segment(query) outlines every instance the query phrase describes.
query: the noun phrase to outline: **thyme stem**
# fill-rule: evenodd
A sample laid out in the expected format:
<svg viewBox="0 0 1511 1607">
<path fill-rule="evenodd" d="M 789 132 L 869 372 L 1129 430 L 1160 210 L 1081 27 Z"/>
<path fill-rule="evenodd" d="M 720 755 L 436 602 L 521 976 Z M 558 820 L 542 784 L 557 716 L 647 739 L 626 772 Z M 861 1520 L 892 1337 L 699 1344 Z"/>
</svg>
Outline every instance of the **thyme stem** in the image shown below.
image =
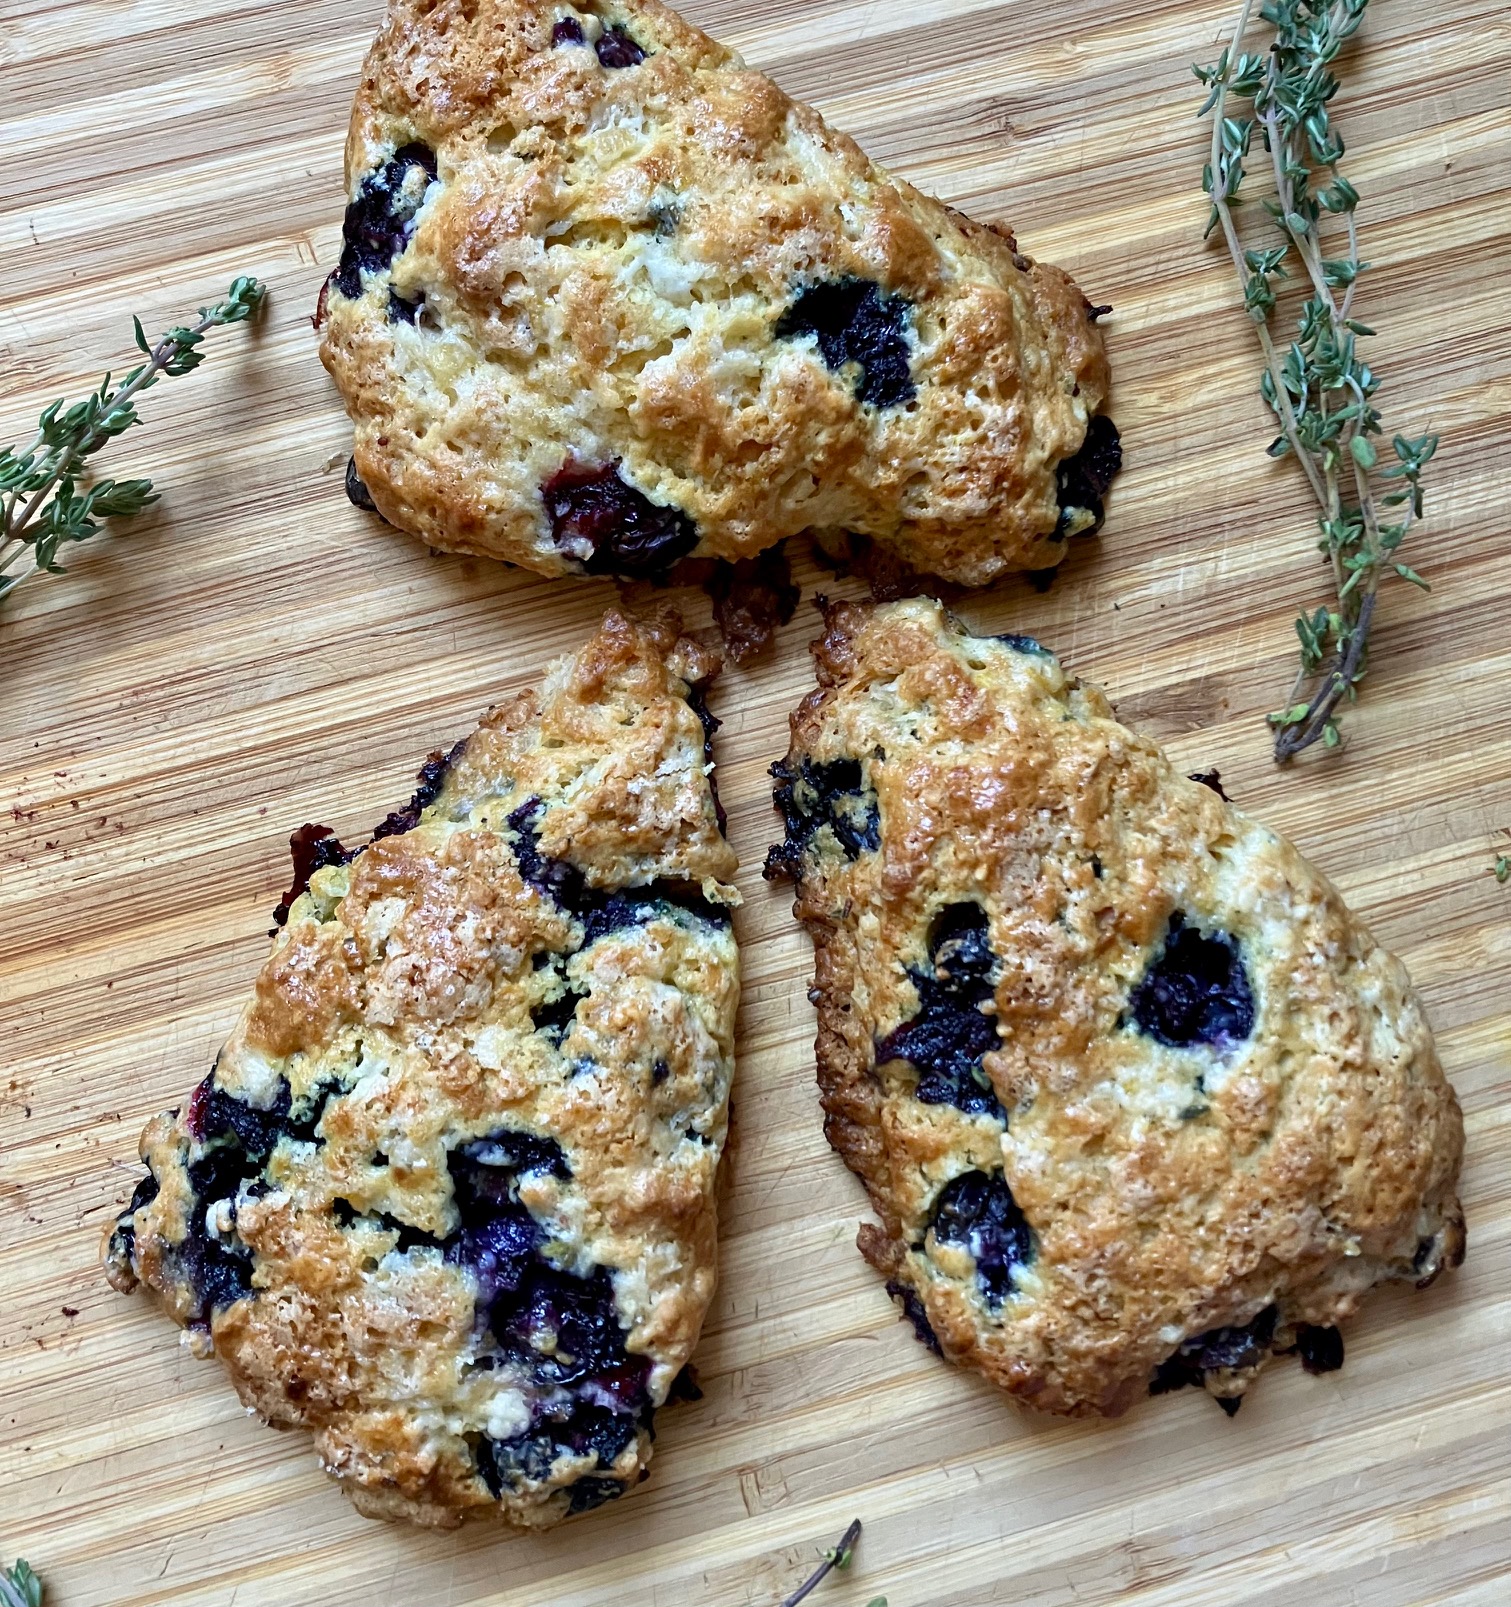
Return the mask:
<svg viewBox="0 0 1511 1607">
<path fill-rule="evenodd" d="M 139 319 L 134 320 L 136 344 L 146 358 L 113 390 L 109 373 L 89 397 L 66 408 L 60 399 L 43 411 L 36 434 L 25 449 L 0 448 L 0 599 L 37 572 L 62 573 L 56 552 L 62 544 L 86 540 L 99 532 L 102 518 L 130 518 L 158 499 L 148 479 L 98 482 L 80 493 L 74 482 L 85 461 L 139 420 L 134 400 L 164 377 L 189 373 L 204 360 L 199 348 L 210 328 L 248 320 L 265 300 L 265 286 L 245 276 L 234 281 L 224 301 L 200 310 L 196 323 L 172 329 L 149 345 Z"/>
<path fill-rule="evenodd" d="M 1353 316 L 1357 284 L 1368 265 L 1360 260 L 1356 210 L 1359 194 L 1338 169 L 1345 148 L 1327 109 L 1340 85 L 1331 65 L 1362 23 L 1369 0 L 1262 0 L 1257 16 L 1274 34 L 1263 55 L 1241 50 L 1255 15 L 1255 0 L 1244 0 L 1217 64 L 1194 70 L 1209 92 L 1201 114 L 1212 113 L 1212 137 L 1202 185 L 1212 204 L 1207 233 L 1220 228 L 1265 359 L 1260 389 L 1281 427 L 1269 454 L 1296 458 L 1319 506 L 1320 548 L 1330 565 L 1335 602 L 1295 621 L 1302 659 L 1287 707 L 1271 714 L 1277 762 L 1285 762 L 1316 742 L 1339 746 L 1338 707 L 1353 699 L 1367 671 L 1369 639 L 1382 580 L 1393 574 L 1425 589 L 1427 582 L 1394 555 L 1422 508 L 1421 471 L 1437 450 L 1437 436 L 1393 437 L 1394 464 L 1379 467 L 1380 416 L 1372 402 L 1379 380 L 1358 355 L 1357 342 L 1374 332 Z M 1246 244 L 1238 209 L 1245 160 L 1256 133 L 1265 145 L 1275 194 L 1262 203 L 1284 243 L 1265 249 Z M 1296 336 L 1282 356 L 1271 325 L 1289 258 L 1299 259 L 1307 288 Z M 1346 256 L 1325 255 L 1322 224 L 1329 215 L 1343 218 Z M 1401 509 L 1394 523 L 1381 523 L 1381 506 Z M 1400 482 L 1380 497 L 1374 486 L 1384 481 Z"/>
<path fill-rule="evenodd" d="M 807 1598 L 831 1571 L 847 1567 L 862 1530 L 861 1520 L 855 1519 L 850 1523 L 837 1546 L 825 1553 L 823 1561 L 810 1577 L 792 1594 L 783 1600 L 781 1607 L 794 1607 Z"/>
</svg>

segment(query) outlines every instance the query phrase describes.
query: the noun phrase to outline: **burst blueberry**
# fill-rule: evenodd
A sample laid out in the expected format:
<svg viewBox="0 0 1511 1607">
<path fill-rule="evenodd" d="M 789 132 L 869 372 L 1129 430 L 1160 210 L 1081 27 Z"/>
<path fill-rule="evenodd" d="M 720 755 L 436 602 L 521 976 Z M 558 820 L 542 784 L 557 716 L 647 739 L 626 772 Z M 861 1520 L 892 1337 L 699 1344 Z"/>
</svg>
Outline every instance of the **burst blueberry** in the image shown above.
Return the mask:
<svg viewBox="0 0 1511 1607">
<path fill-rule="evenodd" d="M 1103 499 L 1122 466 L 1123 456 L 1119 433 L 1112 421 L 1103 415 L 1095 415 L 1089 420 L 1082 446 L 1073 456 L 1062 461 L 1057 468 L 1057 487 L 1060 515 L 1056 535 L 1061 536 L 1089 534 L 1101 526 L 1105 513 Z"/>
<path fill-rule="evenodd" d="M 421 143 L 413 142 L 400 147 L 382 167 L 364 179 L 354 200 L 347 206 L 343 222 L 343 252 L 331 282 L 348 299 L 361 296 L 363 274 L 387 269 L 407 245 L 428 182 L 437 178 L 435 153 Z"/>
<path fill-rule="evenodd" d="M 418 773 L 416 788 L 409 801 L 402 809 L 390 813 L 373 831 L 373 840 L 408 832 L 417 826 L 424 811 L 439 797 L 451 768 L 459 761 L 468 743 L 464 739 L 455 744 L 447 753 L 437 750 L 430 754 Z"/>
<path fill-rule="evenodd" d="M 917 391 L 910 372 L 911 350 L 908 332 L 912 304 L 904 296 L 884 296 L 875 283 L 855 276 L 811 285 L 802 290 L 777 323 L 775 333 L 780 338 L 815 337 L 826 366 L 838 373 L 853 363 L 859 370 L 856 393 L 860 402 L 882 408 L 900 405 L 913 399 Z"/>
<path fill-rule="evenodd" d="M 609 575 L 627 578 L 661 578 L 697 545 L 698 535 L 694 522 L 678 508 L 655 503 L 623 478 L 618 459 L 607 465 L 586 465 L 572 460 L 542 485 L 541 492 L 556 546 L 591 575 Z"/>
<path fill-rule="evenodd" d="M 1171 916 L 1163 948 L 1129 998 L 1133 1020 L 1147 1035 L 1168 1046 L 1186 1048 L 1203 1044 L 1226 1049 L 1250 1037 L 1256 1016 L 1253 994 L 1237 941 L 1225 932 L 1204 932 L 1188 924 L 1179 910 Z"/>
<path fill-rule="evenodd" d="M 864 852 L 877 850 L 880 843 L 880 818 L 877 797 L 866 781 L 860 761 L 848 756 L 820 763 L 804 756 L 795 770 L 784 761 L 775 762 L 769 773 L 779 782 L 772 795 L 785 825 L 785 842 L 769 850 L 764 873 L 769 881 L 784 876 L 797 879 L 802 856 L 816 834 L 827 827 L 849 860 L 854 861 Z"/>
<path fill-rule="evenodd" d="M 1203 1387 L 1208 1373 L 1213 1371 L 1230 1372 L 1256 1368 L 1270 1352 L 1278 1320 L 1278 1308 L 1272 1304 L 1262 1309 L 1248 1324 L 1225 1326 L 1205 1331 L 1187 1339 L 1156 1369 L 1149 1386 L 1149 1394 L 1157 1395 L 1189 1387 Z M 1230 1416 L 1237 1412 L 1241 1396 L 1218 1397 L 1219 1403 Z"/>
<path fill-rule="evenodd" d="M 993 1001 L 997 964 L 989 945 L 987 913 L 977 904 L 959 904 L 948 907 L 936 920 L 930 936 L 932 971 L 912 973 L 919 997 L 918 1014 L 887 1037 L 876 1049 L 877 1064 L 898 1058 L 912 1063 L 919 1073 L 915 1097 L 925 1104 L 950 1104 L 970 1115 L 992 1115 L 1006 1123 L 1006 1117 L 985 1073 L 982 1058 L 998 1046 L 996 1018 L 985 1010 Z"/>
<path fill-rule="evenodd" d="M 958 1175 L 942 1191 L 936 1203 L 931 1224 L 937 1242 L 964 1245 L 975 1259 L 977 1279 L 990 1306 L 998 1308 L 1014 1288 L 1016 1269 L 1031 1263 L 1035 1252 L 1033 1231 L 1021 1212 L 1002 1173 L 988 1173 L 977 1170 Z"/>
</svg>

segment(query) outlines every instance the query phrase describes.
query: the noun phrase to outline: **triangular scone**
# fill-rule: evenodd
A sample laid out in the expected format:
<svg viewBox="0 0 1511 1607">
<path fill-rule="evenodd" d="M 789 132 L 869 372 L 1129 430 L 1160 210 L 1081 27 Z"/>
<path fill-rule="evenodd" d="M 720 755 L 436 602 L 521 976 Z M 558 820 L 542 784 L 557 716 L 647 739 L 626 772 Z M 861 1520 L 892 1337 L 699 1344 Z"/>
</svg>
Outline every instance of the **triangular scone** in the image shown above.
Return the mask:
<svg viewBox="0 0 1511 1607">
<path fill-rule="evenodd" d="M 715 1176 L 726 1131 L 739 970 L 730 916 L 736 858 L 722 836 L 700 692 L 717 661 L 667 620 L 641 625 L 611 613 L 595 637 L 422 771 L 420 793 L 350 860 L 320 827 L 301 834 L 308 886 L 297 894 L 239 1025 L 184 1109 L 149 1123 L 140 1150 L 151 1171 L 107 1242 L 107 1269 L 117 1289 L 152 1286 L 202 1355 L 214 1348 L 246 1405 L 277 1426 L 311 1428 L 323 1464 L 367 1514 L 441 1526 L 482 1511 L 537 1528 L 618 1495 L 646 1472 L 653 1418 L 690 1356 L 716 1282 Z"/>
<path fill-rule="evenodd" d="M 1463 1142 L 1462 1117 L 1403 966 L 1371 940 L 1330 884 L 1286 842 L 1171 766 L 1154 743 L 1117 724 L 1103 695 L 1067 676 L 1053 656 L 1026 637 L 973 638 L 933 600 L 831 608 L 816 652 L 819 686 L 793 717 L 793 750 L 776 772 L 788 832 L 767 870 L 796 876 L 799 914 L 816 942 L 819 1076 L 830 1141 L 864 1182 L 881 1224 L 862 1229 L 861 1246 L 926 1340 L 1033 1405 L 1064 1414 L 1119 1413 L 1144 1393 L 1202 1384 L 1231 1410 L 1267 1356 L 1296 1349 L 1315 1370 L 1342 1362 L 1337 1325 L 1382 1280 L 1427 1281 L 1462 1258 L 1465 1226 L 1455 1191 Z"/>
<path fill-rule="evenodd" d="M 1069 537 L 1100 523 L 1103 494 L 1120 460 L 1116 430 L 1099 414 L 1109 383 L 1098 312 L 1060 270 L 1029 262 L 1006 232 L 980 226 L 889 176 L 814 113 L 656 0 L 394 0 L 367 59 L 347 142 L 344 252 L 322 295 L 323 357 L 355 422 L 354 496 L 434 547 L 498 557 L 546 574 L 661 575 L 683 557 L 741 559 L 808 528 L 872 537 L 910 568 L 970 585 L 1059 562 Z"/>
</svg>

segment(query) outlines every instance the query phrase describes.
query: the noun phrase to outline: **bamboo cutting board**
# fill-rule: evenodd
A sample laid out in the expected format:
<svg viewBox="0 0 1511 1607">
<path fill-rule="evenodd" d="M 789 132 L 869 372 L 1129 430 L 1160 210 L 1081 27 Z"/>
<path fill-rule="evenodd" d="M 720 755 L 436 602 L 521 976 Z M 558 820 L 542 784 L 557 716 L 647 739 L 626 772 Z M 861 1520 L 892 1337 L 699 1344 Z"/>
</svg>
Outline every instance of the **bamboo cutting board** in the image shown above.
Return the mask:
<svg viewBox="0 0 1511 1607">
<path fill-rule="evenodd" d="M 758 868 L 774 829 L 765 774 L 809 677 L 807 604 L 766 660 L 717 687 L 721 781 L 742 863 L 745 984 L 735 1133 L 723 1212 L 723 1281 L 697 1358 L 706 1398 L 664 1414 L 651 1480 L 631 1497 L 547 1536 L 417 1533 L 364 1522 L 318 1472 L 307 1442 L 248 1421 L 216 1367 L 191 1360 L 147 1300 L 114 1297 L 97 1271 L 97 1236 L 131 1191 L 139 1126 L 201 1078 L 263 956 L 292 826 L 325 820 L 350 840 L 408 794 L 415 765 L 586 634 L 614 591 L 430 554 L 349 508 L 340 487 L 348 430 L 317 360 L 307 314 L 338 249 L 341 141 L 374 0 L 0 0 L 0 441 L 22 437 L 41 405 L 127 363 L 131 311 L 157 330 L 251 271 L 274 292 L 261 330 L 222 332 L 203 372 L 151 394 L 146 427 L 108 452 L 114 473 L 151 473 L 167 495 L 146 519 L 78 554 L 68 578 L 27 586 L 0 616 L 0 1001 L 0 1560 L 29 1556 L 58 1607 L 461 1607 L 775 1607 L 855 1515 L 867 1526 L 853 1569 L 813 1599 L 849 1607 L 884 1593 L 893 1607 L 1503 1607 L 1511 1598 L 1511 894 L 1490 873 L 1511 822 L 1511 551 L 1501 507 L 1511 481 L 1510 15 L 1493 0 L 1375 1 L 1340 104 L 1373 272 L 1362 290 L 1389 427 L 1443 433 L 1414 559 L 1435 590 L 1389 594 L 1368 690 L 1343 755 L 1276 772 L 1260 717 L 1291 679 L 1293 614 L 1324 597 L 1299 475 L 1265 459 L 1255 356 L 1223 259 L 1203 246 L 1193 59 L 1210 60 L 1227 1 L 690 0 L 686 9 L 912 180 L 985 219 L 1011 221 L 1030 253 L 1062 263 L 1116 312 L 1108 325 L 1128 461 L 1102 539 L 1081 547 L 1048 597 L 1017 581 L 964 606 L 973 624 L 1041 635 L 1192 769 L 1217 764 L 1232 795 L 1309 851 L 1412 968 L 1467 1112 L 1469 1262 L 1426 1295 L 1384 1292 L 1347 1331 L 1348 1367 L 1322 1380 L 1277 1364 L 1232 1422 L 1194 1393 L 1153 1401 L 1113 1425 L 1032 1418 L 919 1348 L 853 1247 L 862 1194 L 822 1141 L 813 1083 L 807 942 Z"/>
</svg>

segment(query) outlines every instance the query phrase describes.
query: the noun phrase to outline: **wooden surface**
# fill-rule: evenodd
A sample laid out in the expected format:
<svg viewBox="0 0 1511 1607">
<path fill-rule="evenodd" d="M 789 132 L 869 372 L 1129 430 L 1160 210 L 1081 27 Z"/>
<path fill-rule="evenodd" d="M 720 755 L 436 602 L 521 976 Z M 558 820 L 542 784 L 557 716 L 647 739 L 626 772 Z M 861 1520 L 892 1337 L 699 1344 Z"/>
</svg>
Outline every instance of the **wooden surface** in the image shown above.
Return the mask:
<svg viewBox="0 0 1511 1607">
<path fill-rule="evenodd" d="M 664 1415 L 652 1479 L 632 1497 L 546 1537 L 409 1532 L 364 1522 L 318 1472 L 307 1442 L 248 1421 L 215 1366 L 191 1360 L 147 1300 L 113 1296 L 97 1269 L 97 1235 L 131 1190 L 139 1126 L 202 1077 L 262 957 L 291 827 L 315 819 L 356 834 L 406 795 L 417 761 L 583 636 L 613 590 L 430 555 L 350 509 L 339 486 L 348 435 L 306 317 L 338 247 L 340 145 L 373 0 L 0 0 L 0 441 L 22 436 L 41 405 L 127 360 L 132 310 L 158 329 L 250 270 L 274 288 L 264 327 L 221 335 L 203 372 L 155 392 L 110 465 L 161 480 L 161 508 L 16 598 L 0 618 L 0 1002 L 0 1557 L 28 1555 L 59 1605 L 774 1607 L 854 1515 L 867 1525 L 852 1574 L 814 1598 L 828 1607 L 966 1607 L 1489 1607 L 1511 1601 L 1511 954 L 1511 894 L 1490 873 L 1511 821 L 1511 581 L 1504 509 L 1511 430 L 1510 20 L 1495 0 L 1376 0 L 1340 105 L 1373 273 L 1362 292 L 1390 426 L 1444 433 L 1414 559 L 1435 590 L 1389 594 L 1368 691 L 1342 757 L 1274 771 L 1260 718 L 1291 678 L 1294 612 L 1323 598 L 1299 477 L 1265 459 L 1254 353 L 1222 259 L 1204 249 L 1192 59 L 1209 59 L 1228 6 L 1174 1 L 691 0 L 687 9 L 913 180 L 984 218 L 1011 220 L 1028 251 L 1063 263 L 1116 312 L 1108 324 L 1128 460 L 1103 538 L 1081 549 L 1047 598 L 1016 582 L 964 608 L 974 622 L 1040 634 L 1191 768 L 1216 764 L 1237 799 L 1301 842 L 1412 967 L 1467 1113 L 1469 1262 L 1427 1295 L 1384 1292 L 1347 1331 L 1347 1369 L 1321 1381 L 1277 1365 L 1233 1422 L 1193 1393 L 1151 1402 L 1112 1426 L 1034 1419 L 918 1347 L 853 1247 L 861 1193 L 822 1142 L 812 1076 L 808 944 L 757 872 L 773 827 L 765 775 L 807 678 L 808 605 L 764 663 L 719 684 L 721 782 L 743 864 L 746 989 L 720 1290 L 697 1358 L 707 1398 Z"/>
</svg>

